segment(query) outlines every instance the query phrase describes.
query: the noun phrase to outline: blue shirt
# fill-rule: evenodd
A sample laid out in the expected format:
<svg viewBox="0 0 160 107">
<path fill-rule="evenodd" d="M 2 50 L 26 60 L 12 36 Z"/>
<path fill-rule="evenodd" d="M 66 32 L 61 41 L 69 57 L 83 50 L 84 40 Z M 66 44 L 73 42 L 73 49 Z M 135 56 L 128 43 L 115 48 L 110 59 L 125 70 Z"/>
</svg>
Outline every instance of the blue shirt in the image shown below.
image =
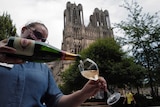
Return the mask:
<svg viewBox="0 0 160 107">
<path fill-rule="evenodd" d="M 39 63 L 27 62 L 29 63 L 20 64 L 16 64 L 11 68 L 0 66 L 0 107 L 56 107 L 56 105 L 58 101 L 63 94 L 62 93 L 57 86 L 55 82 L 50 69 L 45 64 Z"/>
</svg>

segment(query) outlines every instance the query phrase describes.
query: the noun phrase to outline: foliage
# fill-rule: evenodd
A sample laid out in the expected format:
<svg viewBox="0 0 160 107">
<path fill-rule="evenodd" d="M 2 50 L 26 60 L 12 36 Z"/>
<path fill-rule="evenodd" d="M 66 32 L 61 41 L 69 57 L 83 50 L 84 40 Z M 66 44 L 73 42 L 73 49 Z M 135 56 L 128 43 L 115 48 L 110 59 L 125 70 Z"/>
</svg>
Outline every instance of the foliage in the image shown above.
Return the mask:
<svg viewBox="0 0 160 107">
<path fill-rule="evenodd" d="M 127 19 L 124 21 L 122 21 L 118 24 L 116 24 L 116 27 L 121 29 L 123 31 L 124 35 L 124 37 L 119 40 L 123 42 L 122 44 L 128 45 L 131 46 L 131 50 L 133 55 L 135 58 L 135 62 L 140 64 L 148 70 L 148 78 L 149 78 L 152 91 L 153 91 L 152 85 L 153 79 L 153 73 L 160 65 L 160 57 L 159 53 L 160 45 L 160 23 L 158 14 L 160 13 L 156 12 L 154 15 L 150 15 L 150 13 L 142 13 L 142 9 L 144 9 L 138 5 L 138 3 L 133 0 L 132 3 L 129 4 L 129 3 L 125 1 L 125 3 L 123 6 L 129 13 Z"/>
<path fill-rule="evenodd" d="M 3 13 L 2 17 L 1 15 L 0 18 L 0 40 L 7 38 L 11 36 L 16 36 L 17 34 L 16 33 L 16 29 L 15 25 L 12 24 L 12 19 L 11 21 L 10 15 L 6 14 L 8 13 Z"/>
<path fill-rule="evenodd" d="M 112 82 L 110 83 L 115 84 L 120 87 L 124 87 L 124 85 L 133 86 L 139 88 L 137 87 L 142 87 L 143 79 L 144 79 L 146 74 L 146 70 L 139 65 L 134 63 L 133 58 L 123 58 L 123 60 L 121 62 L 117 63 L 116 62 L 114 67 L 113 65 L 113 70 L 111 74 L 110 74 L 108 78 L 110 79 L 109 82 Z"/>
<path fill-rule="evenodd" d="M 64 83 L 64 84 L 61 85 L 60 88 L 63 92 L 63 93 L 68 94 L 74 91 L 75 90 L 81 89 L 84 84 L 85 84 L 87 80 L 83 78 L 80 74 L 79 70 L 77 69 L 78 63 L 78 61 L 76 62 L 72 65 L 66 70 L 64 71 L 66 72 L 62 72 L 61 75 L 62 79 Z"/>
<path fill-rule="evenodd" d="M 108 38 L 104 39 L 100 39 L 95 42 L 96 43 L 91 44 L 89 48 L 84 50 L 81 53 L 83 57 L 84 55 L 84 58 L 89 58 L 95 61 L 98 65 L 101 72 L 105 72 L 112 71 L 112 66 L 113 66 L 115 62 L 120 62 L 122 59 L 122 55 L 124 54 L 120 48 L 121 48 L 116 42 L 113 38 Z"/>
</svg>

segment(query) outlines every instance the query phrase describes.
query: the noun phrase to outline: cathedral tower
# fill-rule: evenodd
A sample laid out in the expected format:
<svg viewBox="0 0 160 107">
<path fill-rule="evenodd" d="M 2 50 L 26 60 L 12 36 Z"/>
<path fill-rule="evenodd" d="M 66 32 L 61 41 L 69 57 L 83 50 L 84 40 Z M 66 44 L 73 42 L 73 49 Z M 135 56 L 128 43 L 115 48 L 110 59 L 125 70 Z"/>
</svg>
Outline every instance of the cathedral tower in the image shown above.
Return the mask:
<svg viewBox="0 0 160 107">
<path fill-rule="evenodd" d="M 85 30 L 83 16 L 83 9 L 81 4 L 80 3 L 77 7 L 76 4 L 71 4 L 69 1 L 66 6 L 66 8 L 64 12 L 64 24 L 63 37 L 62 50 L 63 50 L 73 53 L 78 53 L 80 52 L 82 48 L 81 43 L 82 38 L 85 33 Z"/>
</svg>

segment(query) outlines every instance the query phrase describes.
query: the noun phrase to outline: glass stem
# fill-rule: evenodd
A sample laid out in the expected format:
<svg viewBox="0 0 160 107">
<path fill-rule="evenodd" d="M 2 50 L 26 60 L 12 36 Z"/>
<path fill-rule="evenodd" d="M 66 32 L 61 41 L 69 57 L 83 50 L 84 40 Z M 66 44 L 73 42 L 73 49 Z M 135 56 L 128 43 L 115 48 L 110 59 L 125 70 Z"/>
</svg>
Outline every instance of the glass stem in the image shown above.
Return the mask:
<svg viewBox="0 0 160 107">
<path fill-rule="evenodd" d="M 111 94 L 107 88 L 107 92 L 106 90 L 107 94 L 107 96 L 110 97 L 111 95 Z"/>
</svg>

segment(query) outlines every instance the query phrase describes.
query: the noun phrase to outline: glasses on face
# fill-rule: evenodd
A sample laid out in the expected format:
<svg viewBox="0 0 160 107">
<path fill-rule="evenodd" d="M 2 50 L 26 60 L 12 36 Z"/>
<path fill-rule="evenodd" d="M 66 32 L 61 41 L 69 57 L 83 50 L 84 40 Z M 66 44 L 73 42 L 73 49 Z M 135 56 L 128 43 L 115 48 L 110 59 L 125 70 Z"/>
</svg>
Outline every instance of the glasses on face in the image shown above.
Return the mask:
<svg viewBox="0 0 160 107">
<path fill-rule="evenodd" d="M 43 42 L 47 41 L 46 40 L 46 38 L 44 38 L 42 33 L 34 29 L 31 29 L 29 26 L 28 29 L 29 29 L 33 32 L 31 32 L 34 37 L 36 37 L 37 40 L 41 40 Z M 32 37 L 32 39 L 33 39 L 33 38 Z"/>
</svg>

